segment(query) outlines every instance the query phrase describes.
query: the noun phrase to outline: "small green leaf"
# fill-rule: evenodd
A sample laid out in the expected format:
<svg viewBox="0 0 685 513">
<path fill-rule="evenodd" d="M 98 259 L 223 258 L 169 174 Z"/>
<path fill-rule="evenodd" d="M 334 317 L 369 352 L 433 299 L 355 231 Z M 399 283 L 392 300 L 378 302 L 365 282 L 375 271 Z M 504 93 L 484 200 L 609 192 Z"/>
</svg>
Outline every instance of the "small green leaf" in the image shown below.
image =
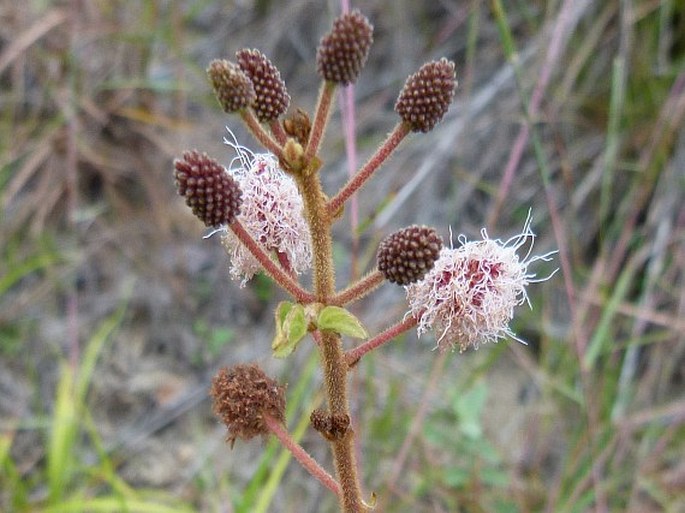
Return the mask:
<svg viewBox="0 0 685 513">
<path fill-rule="evenodd" d="M 294 304 L 286 302 L 281 302 L 277 308 L 276 313 L 276 334 L 272 343 L 273 355 L 277 358 L 284 358 L 291 354 L 295 349 L 298 343 L 304 338 L 307 333 L 307 322 L 304 307 L 299 304 Z"/>
<path fill-rule="evenodd" d="M 347 310 L 343 308 L 335 306 L 326 306 L 320 312 L 316 323 L 319 329 L 333 331 L 340 334 L 362 339 L 367 338 L 369 335 L 359 320 Z"/>
<path fill-rule="evenodd" d="M 287 301 L 281 301 L 276 308 L 275 317 L 277 329 L 281 329 L 287 315 L 294 305 L 295 304 Z"/>
</svg>

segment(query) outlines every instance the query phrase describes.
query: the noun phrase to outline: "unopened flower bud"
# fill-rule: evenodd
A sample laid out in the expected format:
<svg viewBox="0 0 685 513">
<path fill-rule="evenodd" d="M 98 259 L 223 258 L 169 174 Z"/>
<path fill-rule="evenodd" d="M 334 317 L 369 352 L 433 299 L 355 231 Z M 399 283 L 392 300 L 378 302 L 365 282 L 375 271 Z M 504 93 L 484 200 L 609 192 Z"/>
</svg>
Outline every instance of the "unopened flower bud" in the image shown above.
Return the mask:
<svg viewBox="0 0 685 513">
<path fill-rule="evenodd" d="M 217 161 L 204 154 L 194 150 L 184 152 L 182 158 L 174 160 L 174 175 L 178 194 L 185 198 L 186 204 L 191 208 L 193 213 L 208 227 L 215 227 L 226 224 L 230 224 L 240 212 L 242 201 L 242 194 L 238 183 Z"/>
<path fill-rule="evenodd" d="M 212 380 L 210 394 L 213 399 L 213 411 L 228 428 L 227 442 L 233 444 L 237 438 L 248 440 L 258 435 L 265 435 L 270 432 L 263 416 L 268 415 L 280 422 L 285 422 L 285 388 L 269 377 L 256 365 L 237 365 L 229 369 L 223 367 Z"/>
<path fill-rule="evenodd" d="M 217 98 L 223 110 L 227 113 L 232 113 L 242 110 L 251 106 L 256 97 L 255 89 L 249 77 L 241 70 L 239 66 L 226 60 L 217 60 L 212 61 L 207 69 L 207 73 Z"/>
<path fill-rule="evenodd" d="M 255 93 L 255 98 L 252 106 L 259 122 L 268 122 L 276 119 L 287 110 L 290 102 L 290 97 L 278 70 L 270 60 L 258 50 L 243 49 L 236 53 L 238 64 L 241 70 L 245 73 L 252 83 Z"/>
<path fill-rule="evenodd" d="M 327 440 L 331 441 L 340 440 L 344 438 L 348 432 L 350 421 L 349 415 L 340 413 L 336 414 L 331 414 L 321 409 L 314 409 L 310 416 L 310 420 L 312 427 L 323 435 Z"/>
<path fill-rule="evenodd" d="M 320 76 L 326 80 L 345 85 L 355 82 L 366 61 L 372 41 L 373 27 L 365 16 L 355 9 L 351 12 L 343 14 L 334 21 L 332 30 L 321 39 L 317 53 L 317 69 Z"/>
<path fill-rule="evenodd" d="M 381 242 L 377 255 L 378 269 L 386 279 L 399 285 L 406 285 L 419 281 L 429 271 L 433 268 L 435 262 L 438 258 L 442 247 L 442 240 L 432 228 L 414 225 L 395 232 L 387 237 Z"/>
<path fill-rule="evenodd" d="M 409 77 L 398 97 L 395 108 L 402 120 L 411 126 L 411 130 L 415 132 L 429 132 L 441 120 L 447 111 L 453 98 L 456 85 L 455 70 L 454 63 L 443 58 L 438 61 L 433 61 L 425 64 L 414 74 Z"/>
</svg>

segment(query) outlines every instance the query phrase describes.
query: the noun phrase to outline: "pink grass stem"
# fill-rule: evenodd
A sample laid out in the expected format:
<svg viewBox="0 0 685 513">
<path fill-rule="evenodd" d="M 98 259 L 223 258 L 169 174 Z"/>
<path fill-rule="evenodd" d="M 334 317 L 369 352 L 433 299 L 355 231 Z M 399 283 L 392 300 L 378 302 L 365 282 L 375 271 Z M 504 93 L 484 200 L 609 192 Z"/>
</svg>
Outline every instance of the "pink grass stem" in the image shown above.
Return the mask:
<svg viewBox="0 0 685 513">
<path fill-rule="evenodd" d="M 567 35 L 571 24 L 571 10 L 573 6 L 573 0 L 566 0 L 563 4 L 553 30 L 550 32 L 552 36 L 547 47 L 546 55 L 533 91 L 526 115 L 526 120 L 520 130 L 509 156 L 494 205 L 488 217 L 487 223 L 488 227 L 494 227 L 503 206 L 509 196 L 509 191 L 529 138 L 531 126 L 539 114 L 539 109 L 552 76 L 552 72 L 558 64 L 563 52 L 564 44 L 568 39 Z"/>
<path fill-rule="evenodd" d="M 348 366 L 352 367 L 367 353 L 375 349 L 417 325 L 418 321 L 415 317 L 409 315 L 403 320 L 388 328 L 374 337 L 355 348 L 346 352 L 345 356 Z"/>
<path fill-rule="evenodd" d="M 328 210 L 330 214 L 336 213 L 353 194 L 360 189 L 373 174 L 385 162 L 404 139 L 410 133 L 410 127 L 407 123 L 400 122 L 395 127 L 378 150 L 364 165 L 330 201 L 328 205 Z"/>
<path fill-rule="evenodd" d="M 341 489 L 338 483 L 319 463 L 314 460 L 308 452 L 293 439 L 281 423 L 269 415 L 265 413 L 264 420 L 269 429 L 290 452 L 295 458 L 307 471 L 327 488 L 339 497 L 341 494 Z"/>
<path fill-rule="evenodd" d="M 353 83 L 341 89 L 340 93 L 341 99 L 341 113 L 347 161 L 348 174 L 351 179 L 357 168 L 357 152 L 355 135 L 356 123 L 354 96 L 355 87 Z M 358 265 L 359 237 L 358 233 L 359 217 L 358 199 L 356 195 L 353 195 L 350 200 L 349 216 L 351 236 L 351 254 L 350 271 L 351 275 L 355 280 L 358 276 Z M 348 12 L 345 8 L 343 4 L 343 12 Z"/>
<path fill-rule="evenodd" d="M 280 267 L 275 263 L 263 249 L 245 229 L 243 225 L 237 220 L 236 220 L 228 226 L 231 230 L 241 242 L 259 262 L 262 266 L 267 274 L 279 285 L 293 296 L 298 301 L 304 303 L 309 303 L 314 301 L 314 295 L 305 290 L 290 276 Z"/>
</svg>

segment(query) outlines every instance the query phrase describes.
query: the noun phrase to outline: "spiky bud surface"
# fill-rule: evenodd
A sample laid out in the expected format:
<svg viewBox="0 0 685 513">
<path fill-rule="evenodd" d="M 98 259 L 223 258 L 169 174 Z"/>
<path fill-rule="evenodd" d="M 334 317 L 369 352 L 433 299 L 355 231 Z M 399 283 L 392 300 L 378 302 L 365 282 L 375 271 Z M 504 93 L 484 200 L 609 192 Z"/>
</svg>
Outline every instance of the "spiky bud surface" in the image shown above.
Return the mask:
<svg viewBox="0 0 685 513">
<path fill-rule="evenodd" d="M 216 96 L 223 110 L 227 113 L 232 113 L 242 110 L 251 106 L 256 98 L 255 90 L 251 81 L 247 74 L 236 64 L 226 60 L 215 59 L 211 62 L 207 70 L 207 74 L 214 90 Z"/>
<path fill-rule="evenodd" d="M 409 123 L 413 132 L 429 132 L 444 117 L 454 96 L 456 86 L 455 69 L 454 63 L 443 58 L 438 61 L 433 61 L 425 64 L 414 74 L 409 77 L 399 95 L 394 108 L 404 122 Z"/>
<path fill-rule="evenodd" d="M 366 61 L 370 47 L 373 41 L 373 27 L 365 16 L 355 9 L 338 17 L 334 21 L 332 30 L 321 39 L 317 52 L 317 69 L 320 76 L 325 80 L 345 85 L 355 82 Z"/>
<path fill-rule="evenodd" d="M 438 258 L 442 247 L 442 240 L 434 229 L 428 227 L 412 225 L 387 236 L 380 244 L 377 255 L 378 269 L 386 279 L 399 285 L 407 285 L 420 280 L 429 271 L 433 268 L 435 262 Z"/>
<path fill-rule="evenodd" d="M 258 435 L 265 435 L 269 433 L 269 429 L 264 420 L 265 413 L 280 422 L 285 422 L 285 388 L 269 377 L 256 365 L 237 365 L 231 368 L 221 368 L 212 381 L 210 393 L 213 399 L 213 411 L 227 427 L 229 432 L 226 441 L 232 444 L 238 438 L 248 440 Z"/>
<path fill-rule="evenodd" d="M 231 223 L 240 212 L 242 201 L 242 193 L 238 182 L 215 160 L 204 154 L 194 150 L 184 152 L 182 158 L 174 160 L 174 174 L 177 190 L 195 215 L 208 227 L 215 227 Z"/>
<path fill-rule="evenodd" d="M 255 49 L 243 49 L 236 53 L 238 65 L 251 81 L 254 88 L 255 98 L 252 106 L 259 122 L 268 122 L 276 119 L 288 109 L 290 98 L 285 85 L 277 68 L 263 53 Z"/>
</svg>

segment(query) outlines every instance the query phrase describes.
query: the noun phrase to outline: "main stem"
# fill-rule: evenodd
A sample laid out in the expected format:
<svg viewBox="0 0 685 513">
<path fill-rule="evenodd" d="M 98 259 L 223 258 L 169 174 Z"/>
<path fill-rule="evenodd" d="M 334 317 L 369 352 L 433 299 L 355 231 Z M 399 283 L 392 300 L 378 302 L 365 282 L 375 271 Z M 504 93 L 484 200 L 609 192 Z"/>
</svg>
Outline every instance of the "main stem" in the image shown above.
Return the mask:
<svg viewBox="0 0 685 513">
<path fill-rule="evenodd" d="M 317 170 L 310 167 L 302 172 L 298 177 L 311 232 L 314 262 L 314 287 L 317 302 L 328 306 L 335 293 L 335 278 L 332 251 L 331 220 Z M 320 347 L 329 413 L 349 416 L 349 406 L 347 394 L 347 365 L 340 336 L 332 332 L 322 332 Z M 331 441 L 337 475 L 342 491 L 341 501 L 343 513 L 359 513 L 364 512 L 356 463 L 353 448 L 353 432 L 349 428 L 342 438 Z"/>
</svg>

